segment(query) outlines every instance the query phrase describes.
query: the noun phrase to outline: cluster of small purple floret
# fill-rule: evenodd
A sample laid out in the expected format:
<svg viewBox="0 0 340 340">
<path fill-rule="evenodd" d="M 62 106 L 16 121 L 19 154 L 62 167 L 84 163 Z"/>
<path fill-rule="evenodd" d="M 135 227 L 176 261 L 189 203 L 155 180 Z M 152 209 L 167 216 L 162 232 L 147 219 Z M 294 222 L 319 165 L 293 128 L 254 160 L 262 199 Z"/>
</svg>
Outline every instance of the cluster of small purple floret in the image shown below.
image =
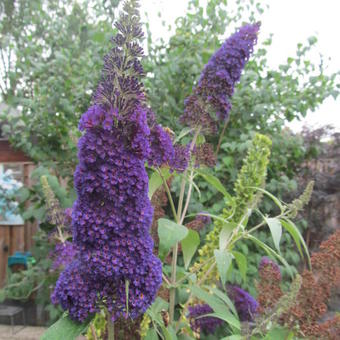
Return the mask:
<svg viewBox="0 0 340 340">
<path fill-rule="evenodd" d="M 53 261 L 51 267 L 52 270 L 57 270 L 61 269 L 70 264 L 73 260 L 78 254 L 78 250 L 74 243 L 67 241 L 63 243 L 57 243 L 53 251 L 50 255 Z"/>
<path fill-rule="evenodd" d="M 185 100 L 185 111 L 180 119 L 182 123 L 194 128 L 199 126 L 207 132 L 214 132 L 217 128 L 217 122 L 227 120 L 231 109 L 231 104 L 230 99 L 233 94 L 235 85 L 239 80 L 242 72 L 252 52 L 257 40 L 257 34 L 260 26 L 257 22 L 256 24 L 248 24 L 243 26 L 239 30 L 226 40 L 220 48 L 210 59 L 203 71 L 197 85 L 193 90 L 193 94 Z M 215 118 L 209 114 L 210 110 L 215 113 Z"/>
<path fill-rule="evenodd" d="M 227 291 L 228 295 L 232 301 L 235 307 L 239 317 L 240 321 L 252 321 L 256 313 L 258 306 L 258 302 L 247 292 L 241 288 L 235 285 L 229 285 Z"/>
<path fill-rule="evenodd" d="M 138 23 L 138 13 L 131 2 L 124 5 L 124 12 L 116 26 L 119 32 L 113 40 L 116 45 L 105 58 L 102 78 L 94 97 L 94 103 L 80 119 L 79 129 L 84 132 L 78 143 L 78 153 L 79 163 L 74 175 L 74 180 L 78 198 L 73 206 L 72 217 L 73 241 L 79 249 L 78 257 L 61 273 L 52 296 L 52 301 L 61 305 L 64 310 L 68 310 L 71 318 L 80 321 L 84 320 L 91 314 L 99 311 L 100 306 L 104 305 L 111 314 L 113 320 L 120 317 L 135 318 L 146 311 L 153 301 L 162 281 L 161 261 L 152 253 L 153 241 L 149 232 L 153 215 L 153 211 L 148 195 L 148 176 L 145 169 L 145 162 L 154 166 L 168 165 L 174 166 L 175 151 L 169 134 L 155 122 L 154 115 L 147 107 L 144 101 L 143 87 L 139 79 L 143 72 L 140 62 L 142 51 L 138 44 L 126 40 L 129 32 L 129 39 L 138 39 L 143 35 Z M 124 57 L 124 53 L 128 53 L 129 58 Z"/>
</svg>

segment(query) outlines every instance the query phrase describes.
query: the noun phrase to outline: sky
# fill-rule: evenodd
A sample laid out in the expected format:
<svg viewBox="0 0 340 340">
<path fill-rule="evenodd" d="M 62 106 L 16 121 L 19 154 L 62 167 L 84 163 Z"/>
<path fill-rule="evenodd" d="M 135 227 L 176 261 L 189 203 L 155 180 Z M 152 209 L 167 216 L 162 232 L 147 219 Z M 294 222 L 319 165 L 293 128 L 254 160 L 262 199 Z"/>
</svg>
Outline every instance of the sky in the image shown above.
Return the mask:
<svg viewBox="0 0 340 340">
<path fill-rule="evenodd" d="M 322 54 L 330 72 L 340 71 L 340 42 L 339 38 L 340 28 L 340 21 L 338 17 L 340 12 L 340 0 L 268 0 L 269 7 L 261 17 L 261 23 L 260 42 L 268 37 L 273 32 L 273 43 L 268 52 L 268 64 L 274 68 L 287 60 L 287 57 L 295 55 L 297 43 L 307 41 L 308 37 L 315 35 L 318 39 L 317 48 L 318 53 Z M 141 0 L 141 13 L 147 12 L 147 16 L 154 39 L 162 38 L 167 40 L 170 35 L 166 28 L 162 26 L 162 20 L 173 26 L 175 19 L 185 13 L 187 6 L 188 0 Z M 316 127 L 331 124 L 340 132 L 340 95 L 336 100 L 329 98 L 314 112 L 309 112 L 302 121 L 294 121 L 288 124 L 294 131 L 298 131 L 306 124 L 312 127 Z M 233 5 L 237 0 L 229 0 L 229 4 Z M 315 61 L 317 64 L 319 56 L 315 54 Z M 159 11 L 162 15 L 160 19 L 158 15 Z"/>
</svg>

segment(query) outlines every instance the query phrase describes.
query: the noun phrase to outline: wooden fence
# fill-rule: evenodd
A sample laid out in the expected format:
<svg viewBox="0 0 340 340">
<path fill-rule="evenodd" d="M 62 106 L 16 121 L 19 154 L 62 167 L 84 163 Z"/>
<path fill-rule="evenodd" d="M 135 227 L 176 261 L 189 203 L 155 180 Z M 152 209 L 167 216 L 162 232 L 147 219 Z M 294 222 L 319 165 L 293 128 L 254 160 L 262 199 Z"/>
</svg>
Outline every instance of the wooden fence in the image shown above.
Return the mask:
<svg viewBox="0 0 340 340">
<path fill-rule="evenodd" d="M 23 224 L 5 224 L 3 221 L 0 225 L 0 288 L 4 285 L 6 277 L 8 256 L 12 255 L 17 251 L 29 251 L 33 244 L 33 236 L 37 229 L 37 224 L 35 223 L 26 222 Z M 30 175 L 34 167 L 32 161 L 22 152 L 12 148 L 7 140 L 2 139 L 0 142 L 0 163 L 8 166 L 9 165 L 18 164 L 22 170 L 22 177 L 21 179 L 25 187 L 31 187 L 31 182 Z"/>
</svg>

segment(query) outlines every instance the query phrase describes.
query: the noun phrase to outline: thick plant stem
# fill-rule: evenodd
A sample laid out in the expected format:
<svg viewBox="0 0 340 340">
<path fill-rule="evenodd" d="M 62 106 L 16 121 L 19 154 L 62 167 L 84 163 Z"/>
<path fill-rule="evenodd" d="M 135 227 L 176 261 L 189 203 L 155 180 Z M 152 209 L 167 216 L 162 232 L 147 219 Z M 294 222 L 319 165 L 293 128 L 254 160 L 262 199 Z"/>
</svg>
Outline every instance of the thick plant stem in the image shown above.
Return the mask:
<svg viewBox="0 0 340 340">
<path fill-rule="evenodd" d="M 114 332 L 114 323 L 113 323 L 109 314 L 107 314 L 107 324 L 108 336 L 108 340 L 113 340 L 115 339 Z"/>
<path fill-rule="evenodd" d="M 161 170 L 158 167 L 157 171 L 161 178 L 168 197 L 168 201 L 169 200 L 173 215 L 175 220 L 177 220 L 177 215 L 175 207 L 171 194 L 170 189 L 168 185 L 166 180 L 162 174 Z"/>
<path fill-rule="evenodd" d="M 169 301 L 169 313 L 170 322 L 171 324 L 174 320 L 175 301 L 176 289 L 175 285 L 177 277 L 177 267 L 178 247 L 178 243 L 176 243 L 172 251 L 171 275 L 171 284 L 174 286 L 170 288 Z M 181 224 L 181 218 L 183 206 L 185 190 L 186 183 L 187 169 L 183 175 L 181 185 L 179 201 L 178 206 L 176 219 L 176 223 Z M 191 143 L 189 151 L 191 153 L 195 145 L 196 141 L 201 129 L 199 126 L 196 130 Z"/>
</svg>

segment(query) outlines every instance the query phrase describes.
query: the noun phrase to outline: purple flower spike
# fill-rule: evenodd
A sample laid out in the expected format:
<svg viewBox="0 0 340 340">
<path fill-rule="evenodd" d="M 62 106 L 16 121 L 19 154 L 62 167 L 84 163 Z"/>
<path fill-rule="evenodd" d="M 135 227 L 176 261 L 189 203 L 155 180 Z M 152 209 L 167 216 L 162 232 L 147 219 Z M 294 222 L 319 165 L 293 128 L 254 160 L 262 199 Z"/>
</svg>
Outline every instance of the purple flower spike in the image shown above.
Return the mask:
<svg viewBox="0 0 340 340">
<path fill-rule="evenodd" d="M 153 255 L 153 241 L 149 233 L 153 215 L 153 210 L 148 195 L 148 177 L 144 165 L 146 161 L 153 165 L 169 164 L 173 161 L 174 153 L 171 138 L 160 125 L 155 124 L 153 113 L 146 107 L 142 83 L 138 79 L 144 74 L 139 60 L 143 53 L 138 44 L 132 41 L 140 38 L 143 34 L 140 27 L 136 0 L 130 0 L 124 4 L 124 12 L 116 25 L 119 32 L 113 40 L 114 47 L 105 58 L 102 77 L 94 97 L 92 106 L 80 118 L 79 129 L 84 132 L 78 143 L 78 153 L 79 163 L 74 175 L 75 188 L 78 196 L 72 210 L 72 221 L 73 241 L 79 250 L 76 257 L 61 274 L 52 295 L 52 302 L 60 304 L 63 309 L 68 311 L 71 318 L 83 322 L 89 315 L 98 311 L 100 305 L 105 305 L 113 320 L 122 317 L 136 318 L 143 313 L 152 303 L 162 282 L 162 272 L 161 263 L 157 257 Z"/>
<path fill-rule="evenodd" d="M 213 55 L 205 67 L 195 88 L 192 95 L 185 100 L 185 111 L 180 119 L 182 123 L 192 127 L 202 126 L 203 131 L 212 133 L 216 131 L 218 121 L 227 121 L 231 107 L 230 99 L 233 94 L 235 85 L 240 79 L 242 70 L 243 70 L 257 41 L 257 35 L 261 24 L 257 23 L 255 24 L 249 24 L 245 25 L 224 42 L 220 49 Z M 216 117 L 212 117 L 208 112 L 214 112 Z"/>
<path fill-rule="evenodd" d="M 255 315 L 256 311 L 258 307 L 258 303 L 250 294 L 239 287 L 234 285 L 227 286 L 227 291 L 228 295 L 234 304 L 238 314 L 240 321 L 252 321 Z"/>
</svg>

